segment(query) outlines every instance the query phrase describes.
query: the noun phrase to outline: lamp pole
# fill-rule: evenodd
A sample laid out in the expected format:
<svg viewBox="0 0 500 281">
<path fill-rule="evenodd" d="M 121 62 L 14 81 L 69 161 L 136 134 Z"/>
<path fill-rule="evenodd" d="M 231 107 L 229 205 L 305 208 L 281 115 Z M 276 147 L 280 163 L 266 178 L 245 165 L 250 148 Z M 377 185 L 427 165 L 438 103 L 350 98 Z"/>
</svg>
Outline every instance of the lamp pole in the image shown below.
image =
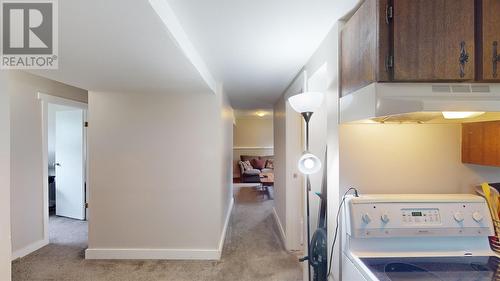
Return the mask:
<svg viewBox="0 0 500 281">
<path fill-rule="evenodd" d="M 320 92 L 309 92 L 307 88 L 307 73 L 304 71 L 304 84 L 303 93 L 289 97 L 288 101 L 292 107 L 296 112 L 301 114 L 305 121 L 306 125 L 306 151 L 299 161 L 299 170 L 306 175 L 306 205 L 307 227 L 307 256 L 300 259 L 301 263 L 307 260 L 308 264 L 308 280 L 311 281 L 311 268 L 313 265 L 312 260 L 311 239 L 310 212 L 310 194 L 311 189 L 310 174 L 318 172 L 321 167 L 321 162 L 319 158 L 309 153 L 309 122 L 314 111 L 320 108 L 323 100 L 324 94 Z"/>
<path fill-rule="evenodd" d="M 307 231 L 307 251 L 308 273 L 308 280 L 310 281 L 311 279 L 311 260 L 310 229 L 310 194 L 309 194 L 311 190 L 310 175 L 308 173 L 306 176 L 306 201 Z M 309 122 L 312 116 L 313 112 L 303 112 L 302 115 L 305 121 L 306 125 L 306 151 L 309 151 Z"/>
</svg>

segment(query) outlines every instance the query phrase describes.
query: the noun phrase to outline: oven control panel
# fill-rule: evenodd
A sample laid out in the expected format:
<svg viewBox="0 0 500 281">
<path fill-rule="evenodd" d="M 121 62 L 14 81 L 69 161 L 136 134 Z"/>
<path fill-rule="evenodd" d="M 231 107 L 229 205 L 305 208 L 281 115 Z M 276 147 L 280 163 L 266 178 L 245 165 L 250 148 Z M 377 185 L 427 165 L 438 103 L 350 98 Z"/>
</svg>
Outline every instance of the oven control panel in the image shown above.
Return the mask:
<svg viewBox="0 0 500 281">
<path fill-rule="evenodd" d="M 427 209 L 401 209 L 401 220 L 403 224 L 412 225 L 420 225 L 424 224 L 427 225 L 436 224 L 440 224 L 441 220 L 439 208 L 431 208 Z"/>
<path fill-rule="evenodd" d="M 363 238 L 380 237 L 403 237 L 426 236 L 489 236 L 493 234 L 493 228 L 488 207 L 484 199 L 474 195 L 365 195 L 363 196 L 349 198 L 346 202 L 344 210 L 345 216 L 346 230 L 351 236 Z"/>
</svg>

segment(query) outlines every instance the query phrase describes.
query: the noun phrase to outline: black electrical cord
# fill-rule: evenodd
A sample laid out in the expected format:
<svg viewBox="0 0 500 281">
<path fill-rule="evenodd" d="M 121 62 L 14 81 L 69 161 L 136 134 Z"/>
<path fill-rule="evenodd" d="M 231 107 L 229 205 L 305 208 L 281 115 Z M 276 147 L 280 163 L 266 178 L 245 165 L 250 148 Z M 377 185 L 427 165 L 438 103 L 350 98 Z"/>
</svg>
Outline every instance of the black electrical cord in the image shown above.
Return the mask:
<svg viewBox="0 0 500 281">
<path fill-rule="evenodd" d="M 342 200 L 339 206 L 338 211 L 336 217 L 336 225 L 333 242 L 331 249 L 330 257 L 330 261 L 328 271 L 327 277 L 329 277 L 331 274 L 332 265 L 333 261 L 333 257 L 334 249 L 338 234 L 339 224 L 339 218 L 341 210 L 342 207 L 345 201 L 347 195 L 350 191 L 354 191 L 355 198 L 356 197 L 360 197 L 356 188 L 349 188 L 344 194 L 342 197 Z"/>
</svg>

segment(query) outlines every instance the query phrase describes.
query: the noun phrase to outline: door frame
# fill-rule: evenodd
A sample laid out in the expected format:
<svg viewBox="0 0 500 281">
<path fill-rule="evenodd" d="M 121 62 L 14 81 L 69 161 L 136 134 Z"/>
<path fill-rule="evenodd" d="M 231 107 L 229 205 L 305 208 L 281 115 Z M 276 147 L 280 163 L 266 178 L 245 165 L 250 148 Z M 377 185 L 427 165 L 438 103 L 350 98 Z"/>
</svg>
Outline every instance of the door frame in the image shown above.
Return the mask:
<svg viewBox="0 0 500 281">
<path fill-rule="evenodd" d="M 43 239 L 48 245 L 49 241 L 49 207 L 48 203 L 49 198 L 48 191 L 48 108 L 49 104 L 68 106 L 84 110 L 84 119 L 86 122 L 87 118 L 88 104 L 83 102 L 76 101 L 44 93 L 38 92 L 36 97 L 41 101 L 42 127 L 42 163 L 43 171 L 42 169 L 43 181 L 43 229 L 44 227 Z M 88 162 L 87 135 L 87 131 L 84 127 L 83 137 L 84 149 L 84 166 L 85 202 L 87 201 L 88 195 Z M 88 219 L 87 212 L 85 209 L 86 219 Z"/>
</svg>

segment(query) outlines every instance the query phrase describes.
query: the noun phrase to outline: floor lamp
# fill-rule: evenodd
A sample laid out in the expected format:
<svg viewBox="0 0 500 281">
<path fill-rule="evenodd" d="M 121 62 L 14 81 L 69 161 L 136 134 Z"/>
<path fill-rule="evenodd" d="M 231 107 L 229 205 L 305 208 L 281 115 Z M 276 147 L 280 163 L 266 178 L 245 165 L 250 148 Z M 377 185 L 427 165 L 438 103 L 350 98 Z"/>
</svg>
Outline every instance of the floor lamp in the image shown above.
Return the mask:
<svg viewBox="0 0 500 281">
<path fill-rule="evenodd" d="M 307 89 L 303 93 L 290 97 L 288 100 L 292 108 L 297 112 L 301 114 L 305 121 L 306 127 L 306 150 L 298 161 L 298 168 L 300 172 L 306 175 L 306 180 L 307 228 L 307 235 L 308 255 L 300 260 L 303 261 L 307 260 L 308 264 L 308 280 L 311 280 L 311 256 L 310 212 L 310 192 L 311 190 L 310 175 L 319 172 L 321 168 L 321 162 L 318 157 L 309 152 L 309 123 L 314 112 L 319 109 L 323 101 L 324 95 L 320 92 L 308 92 Z"/>
</svg>

